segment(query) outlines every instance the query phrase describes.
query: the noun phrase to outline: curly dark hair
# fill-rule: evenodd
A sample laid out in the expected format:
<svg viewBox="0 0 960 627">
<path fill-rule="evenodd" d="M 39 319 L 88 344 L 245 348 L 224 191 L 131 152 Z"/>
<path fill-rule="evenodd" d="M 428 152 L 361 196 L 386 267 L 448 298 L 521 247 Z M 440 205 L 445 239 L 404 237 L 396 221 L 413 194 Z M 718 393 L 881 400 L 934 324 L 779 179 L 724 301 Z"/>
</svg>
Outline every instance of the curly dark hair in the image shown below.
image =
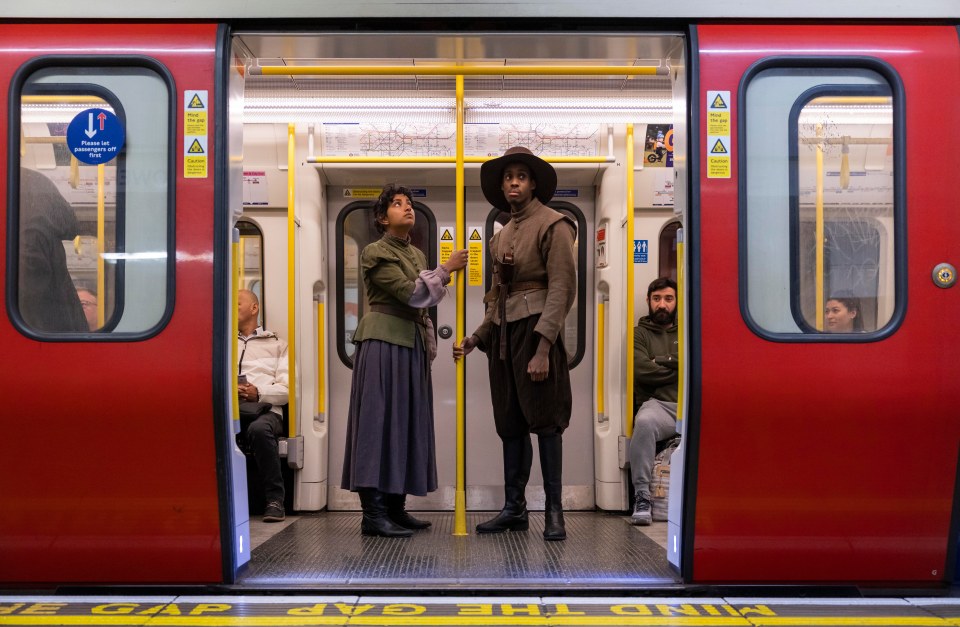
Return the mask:
<svg viewBox="0 0 960 627">
<path fill-rule="evenodd" d="M 668 277 L 659 277 L 650 283 L 647 290 L 647 299 L 648 302 L 652 293 L 667 288 L 672 288 L 676 295 L 677 291 L 677 285 L 675 281 Z"/>
<path fill-rule="evenodd" d="M 385 233 L 385 227 L 381 220 L 386 218 L 388 209 L 391 202 L 396 195 L 405 195 L 413 204 L 413 197 L 410 189 L 395 183 L 389 183 L 383 189 L 373 207 L 373 212 L 374 226 L 379 234 Z"/>
</svg>

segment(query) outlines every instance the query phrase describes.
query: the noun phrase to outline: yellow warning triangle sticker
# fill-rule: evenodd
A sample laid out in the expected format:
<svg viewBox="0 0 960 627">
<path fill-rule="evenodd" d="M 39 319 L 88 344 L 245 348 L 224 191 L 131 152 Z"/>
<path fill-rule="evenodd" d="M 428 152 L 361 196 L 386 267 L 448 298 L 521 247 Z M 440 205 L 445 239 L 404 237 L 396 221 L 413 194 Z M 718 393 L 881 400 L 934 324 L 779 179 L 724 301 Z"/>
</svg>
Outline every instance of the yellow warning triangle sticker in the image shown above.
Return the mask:
<svg viewBox="0 0 960 627">
<path fill-rule="evenodd" d="M 204 150 L 197 139 L 194 139 L 188 150 L 188 153 L 193 154 L 203 154 Z"/>
<path fill-rule="evenodd" d="M 718 109 L 728 109 L 727 105 L 720 94 L 717 94 L 711 105 L 711 108 Z"/>
<path fill-rule="evenodd" d="M 471 234 L 469 239 L 472 241 L 480 241 L 481 237 L 477 229 L 474 229 Z"/>
<path fill-rule="evenodd" d="M 206 107 L 205 106 L 198 94 L 194 94 L 193 98 L 191 100 L 188 105 L 188 108 L 198 108 L 202 109 Z"/>
<path fill-rule="evenodd" d="M 727 148 L 723 145 L 722 140 L 718 139 L 711 150 L 711 154 L 728 154 Z"/>
<path fill-rule="evenodd" d="M 441 240 L 444 241 L 449 241 L 453 239 L 449 229 L 445 229 L 443 235 L 442 233 Z"/>
</svg>

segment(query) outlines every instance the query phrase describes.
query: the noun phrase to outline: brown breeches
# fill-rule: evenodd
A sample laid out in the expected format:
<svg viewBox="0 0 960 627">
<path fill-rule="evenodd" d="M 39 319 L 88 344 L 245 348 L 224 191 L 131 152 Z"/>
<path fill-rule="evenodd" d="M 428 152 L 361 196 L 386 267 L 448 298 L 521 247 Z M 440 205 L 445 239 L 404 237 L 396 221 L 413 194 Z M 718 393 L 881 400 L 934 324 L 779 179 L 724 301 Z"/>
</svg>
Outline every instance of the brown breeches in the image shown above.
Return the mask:
<svg viewBox="0 0 960 627">
<path fill-rule="evenodd" d="M 498 354 L 501 326 L 493 324 L 488 353 L 491 394 L 497 432 L 501 439 L 513 439 L 532 433 L 540 435 L 562 434 L 569 424 L 572 404 L 568 360 L 562 339 L 559 335 L 549 352 L 549 373 L 547 379 L 541 382 L 533 382 L 527 372 L 528 363 L 535 355 L 541 336 L 533 330 L 541 316 L 533 315 L 506 325 L 507 341 L 506 360 L 500 361 Z"/>
</svg>

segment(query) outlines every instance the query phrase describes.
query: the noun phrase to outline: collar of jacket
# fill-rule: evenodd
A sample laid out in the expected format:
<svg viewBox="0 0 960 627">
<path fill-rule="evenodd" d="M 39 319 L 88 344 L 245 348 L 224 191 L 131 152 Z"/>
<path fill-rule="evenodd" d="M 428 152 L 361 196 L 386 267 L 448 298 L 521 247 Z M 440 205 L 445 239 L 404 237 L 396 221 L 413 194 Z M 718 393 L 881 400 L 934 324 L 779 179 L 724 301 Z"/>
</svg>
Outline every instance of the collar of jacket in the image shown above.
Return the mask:
<svg viewBox="0 0 960 627">
<path fill-rule="evenodd" d="M 533 197 L 527 205 L 518 210 L 511 210 L 511 218 L 517 223 L 519 223 L 535 214 L 540 208 L 544 206 L 536 197 Z"/>
<path fill-rule="evenodd" d="M 275 337 L 275 334 L 273 332 L 265 330 L 262 327 L 258 326 L 250 336 L 244 336 L 241 331 L 238 330 L 238 339 L 244 340 L 249 339 L 256 337 Z"/>
<path fill-rule="evenodd" d="M 383 234 L 382 240 L 388 245 L 402 249 L 404 249 L 410 246 L 411 240 L 409 235 L 405 238 L 401 238 L 388 234 Z"/>
</svg>

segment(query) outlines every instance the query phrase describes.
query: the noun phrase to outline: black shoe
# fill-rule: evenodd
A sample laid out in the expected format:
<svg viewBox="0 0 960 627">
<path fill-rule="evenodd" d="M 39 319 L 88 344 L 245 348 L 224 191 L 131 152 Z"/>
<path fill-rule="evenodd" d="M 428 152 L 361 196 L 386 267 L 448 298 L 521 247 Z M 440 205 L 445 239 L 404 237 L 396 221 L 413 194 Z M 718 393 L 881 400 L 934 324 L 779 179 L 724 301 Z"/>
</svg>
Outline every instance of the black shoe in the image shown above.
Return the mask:
<svg viewBox="0 0 960 627">
<path fill-rule="evenodd" d="M 388 517 L 385 494 L 375 489 L 364 488 L 359 491 L 363 512 L 361 527 L 361 535 L 388 537 L 409 537 L 413 535 L 413 531 L 396 524 Z"/>
<path fill-rule="evenodd" d="M 396 524 L 407 529 L 418 530 L 429 528 L 432 524 L 430 521 L 421 520 L 414 517 L 405 510 L 405 506 L 406 494 L 397 495 L 393 494 L 386 495 L 387 511 L 387 516 Z"/>
<path fill-rule="evenodd" d="M 631 516 L 631 525 L 647 526 L 652 524 L 651 502 L 640 493 L 635 494 L 635 502 L 633 512 Z"/>
<path fill-rule="evenodd" d="M 566 539 L 565 527 L 562 510 L 556 509 L 545 511 L 545 525 L 543 535 L 545 541 L 561 541 Z"/>
<path fill-rule="evenodd" d="M 499 514 L 492 519 L 481 523 L 476 526 L 476 531 L 481 534 L 490 533 L 500 533 L 508 531 L 527 531 L 529 526 L 528 513 L 525 508 L 519 513 L 509 510 L 506 506 Z"/>
<path fill-rule="evenodd" d="M 283 504 L 278 501 L 271 501 L 266 505 L 263 517 L 263 522 L 282 522 L 285 518 L 285 514 Z"/>
</svg>

